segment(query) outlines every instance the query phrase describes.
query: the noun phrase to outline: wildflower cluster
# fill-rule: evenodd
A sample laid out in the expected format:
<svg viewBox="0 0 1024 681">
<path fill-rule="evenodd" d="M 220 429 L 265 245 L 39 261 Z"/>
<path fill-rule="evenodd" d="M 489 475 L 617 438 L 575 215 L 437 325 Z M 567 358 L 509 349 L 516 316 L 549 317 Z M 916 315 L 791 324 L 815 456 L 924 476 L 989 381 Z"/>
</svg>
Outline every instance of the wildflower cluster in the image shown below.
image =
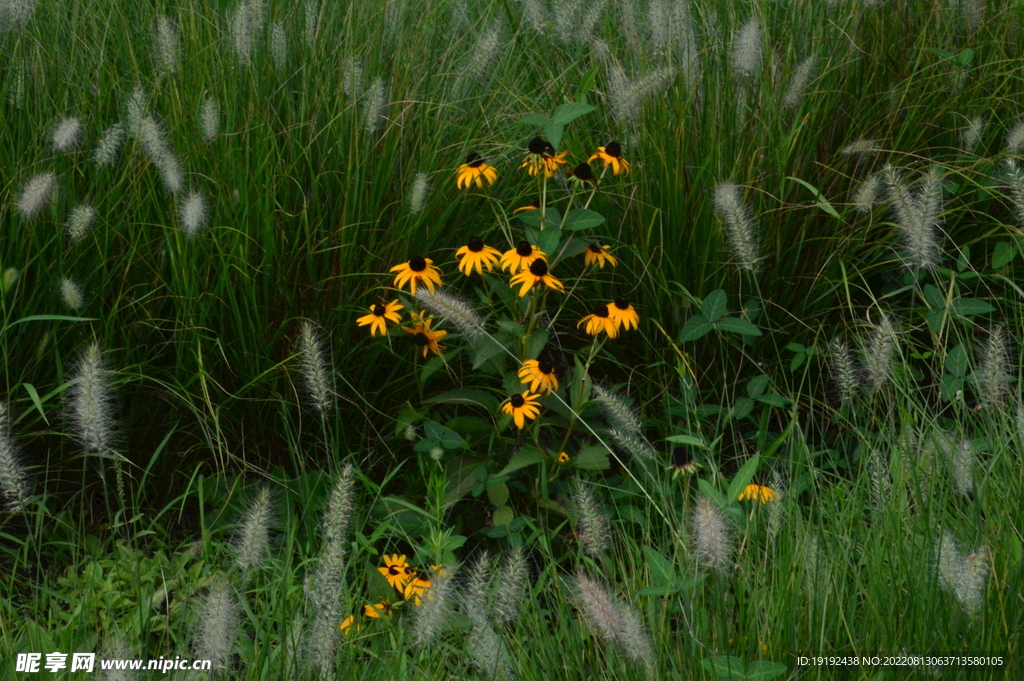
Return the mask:
<svg viewBox="0 0 1024 681">
<path fill-rule="evenodd" d="M 408 564 L 406 555 L 393 554 L 384 556 L 384 565 L 376 569 L 394 590 L 394 594 L 380 598 L 376 603 L 365 604 L 360 611 L 363 616 L 371 619 L 388 618 L 394 611 L 396 605 L 401 602 L 412 602 L 415 607 L 421 607 L 425 600 L 432 600 L 431 589 L 433 584 L 426 570 L 419 569 Z M 340 623 L 340 629 L 347 634 L 352 630 L 353 624 L 357 631 L 362 627 L 354 614 L 350 614 Z M 444 568 L 440 565 L 431 565 L 430 569 L 435 575 L 444 576 Z"/>
</svg>

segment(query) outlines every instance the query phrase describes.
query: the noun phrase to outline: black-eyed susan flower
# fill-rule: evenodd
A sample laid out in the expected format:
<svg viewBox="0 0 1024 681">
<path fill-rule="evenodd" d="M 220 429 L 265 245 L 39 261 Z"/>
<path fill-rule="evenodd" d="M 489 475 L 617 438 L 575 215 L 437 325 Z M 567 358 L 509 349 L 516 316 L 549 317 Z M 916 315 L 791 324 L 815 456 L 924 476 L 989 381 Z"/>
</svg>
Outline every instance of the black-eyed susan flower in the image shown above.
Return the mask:
<svg viewBox="0 0 1024 681">
<path fill-rule="evenodd" d="M 379 332 L 381 336 L 386 336 L 387 320 L 396 323 L 400 323 L 401 317 L 398 311 L 405 307 L 396 300 L 386 304 L 377 304 L 369 308 L 370 314 L 362 316 L 356 320 L 358 325 L 363 326 L 370 325 L 371 337 Z"/>
<path fill-rule="evenodd" d="M 560 452 L 557 458 L 557 461 L 562 464 L 570 462 L 570 457 L 567 453 L 563 451 L 564 452 Z"/>
<path fill-rule="evenodd" d="M 611 338 L 616 338 L 618 334 L 618 328 L 614 321 L 611 319 L 608 306 L 603 304 L 597 306 L 591 314 L 584 317 L 578 322 L 577 326 L 586 325 L 585 329 L 588 334 L 595 336 L 604 331 Z"/>
<path fill-rule="evenodd" d="M 537 259 L 532 262 L 528 269 L 521 271 L 510 279 L 510 284 L 513 288 L 518 285 L 522 285 L 518 296 L 522 297 L 525 296 L 527 292 L 535 286 L 543 284 L 549 287 L 560 291 L 564 291 L 564 287 L 559 280 L 550 274 L 546 261 L 542 259 Z"/>
<path fill-rule="evenodd" d="M 408 581 L 406 555 L 393 554 L 391 557 L 385 554 L 383 558 L 385 565 L 377 568 L 392 587 L 402 591 Z"/>
<path fill-rule="evenodd" d="M 468 189 L 472 183 L 476 183 L 477 188 L 482 188 L 485 181 L 487 182 L 488 186 L 492 185 L 498 177 L 497 171 L 491 166 L 485 163 L 483 159 L 476 153 L 474 152 L 469 154 L 464 164 L 460 165 L 457 171 L 457 187 L 461 189 L 464 188 Z"/>
<path fill-rule="evenodd" d="M 439 269 L 432 265 L 432 259 L 416 256 L 405 262 L 391 268 L 390 272 L 397 272 L 394 279 L 394 285 L 398 288 L 402 288 L 408 283 L 411 293 L 415 295 L 417 284 L 424 283 L 430 291 L 435 291 L 435 285 L 440 286 L 442 282 Z"/>
<path fill-rule="evenodd" d="M 531 202 L 524 206 L 518 208 L 513 211 L 513 215 L 523 211 L 536 210 L 540 208 L 542 201 L 540 197 L 537 197 L 533 199 L 532 198 Z"/>
<path fill-rule="evenodd" d="M 542 395 L 553 391 L 557 391 L 559 386 L 554 364 L 549 359 L 534 360 L 525 360 L 523 365 L 518 371 L 518 377 L 523 384 L 528 386 L 529 390 Z"/>
<path fill-rule="evenodd" d="M 548 142 L 539 137 L 534 137 L 528 145 L 528 154 L 519 168 L 526 168 L 531 176 L 535 176 L 543 170 L 546 178 L 551 178 L 554 172 L 560 164 L 566 164 L 565 157 L 570 153 L 568 149 L 556 155 L 553 146 Z"/>
<path fill-rule="evenodd" d="M 546 254 L 535 245 L 531 245 L 528 241 L 520 241 L 515 248 L 505 252 L 501 257 L 500 264 L 502 270 L 506 270 L 512 273 L 529 268 L 532 263 L 538 259 L 546 260 Z"/>
<path fill-rule="evenodd" d="M 668 470 L 672 472 L 673 477 L 686 476 L 692 475 L 701 465 L 694 460 L 690 451 L 686 447 L 678 446 L 673 450 L 672 463 L 668 466 Z"/>
<path fill-rule="evenodd" d="M 585 265 L 589 266 L 596 263 L 602 270 L 606 262 L 610 263 L 613 266 L 617 266 L 617 259 L 610 254 L 608 247 L 602 245 L 598 242 L 593 242 L 583 251 L 585 258 Z"/>
<path fill-rule="evenodd" d="M 580 189 L 584 188 L 587 184 L 596 185 L 596 181 L 591 167 L 586 161 L 576 166 L 573 170 L 568 173 L 568 180 L 575 186 Z"/>
<path fill-rule="evenodd" d="M 366 617 L 375 618 L 390 617 L 393 607 L 393 603 L 383 598 L 381 601 L 375 604 L 366 604 L 363 609 L 363 613 Z"/>
<path fill-rule="evenodd" d="M 748 484 L 739 496 L 737 500 L 742 501 L 748 499 L 759 501 L 760 503 L 765 504 L 774 501 L 777 497 L 776 492 L 769 487 L 755 484 Z"/>
<path fill-rule="evenodd" d="M 431 580 L 417 572 L 408 583 L 404 589 L 403 596 L 405 600 L 413 600 L 415 607 L 421 606 L 423 596 L 429 597 L 428 591 L 432 585 Z"/>
<path fill-rule="evenodd" d="M 588 163 L 596 158 L 602 160 L 605 167 L 611 166 L 613 170 L 613 175 L 625 174 L 629 174 L 631 169 L 629 164 L 621 155 L 621 146 L 617 141 L 613 141 L 604 147 L 598 147 L 597 152 L 588 158 Z"/>
<path fill-rule="evenodd" d="M 479 274 L 483 274 L 483 267 L 486 266 L 488 272 L 493 271 L 493 265 L 498 263 L 501 253 L 495 248 L 485 245 L 480 237 L 473 236 L 469 239 L 467 244 L 456 251 L 456 257 L 460 258 L 459 269 L 468 277 L 475 268 Z"/>
<path fill-rule="evenodd" d="M 342 622 L 339 628 L 347 637 L 353 629 L 353 624 L 355 632 L 361 631 L 361 624 L 356 621 L 356 616 L 353 614 L 345 618 Z"/>
<path fill-rule="evenodd" d="M 448 332 L 444 330 L 431 330 L 430 326 L 433 316 L 426 316 L 426 311 L 421 311 L 419 315 L 414 315 L 414 324 L 410 327 L 402 327 L 403 330 L 413 335 L 413 341 L 416 346 L 423 348 L 423 357 L 427 357 L 428 351 L 430 351 L 437 355 L 441 355 L 445 348 L 438 343 Z"/>
<path fill-rule="evenodd" d="M 619 296 L 613 302 L 608 304 L 609 316 L 616 325 L 625 330 L 632 328 L 637 329 L 639 322 L 639 315 L 626 296 Z"/>
<path fill-rule="evenodd" d="M 519 429 L 524 429 L 526 418 L 535 419 L 539 416 L 539 406 L 537 400 L 538 396 L 528 391 L 530 390 L 525 390 L 520 394 L 513 394 L 505 403 L 502 407 L 502 413 L 512 415 L 514 422 Z"/>
</svg>

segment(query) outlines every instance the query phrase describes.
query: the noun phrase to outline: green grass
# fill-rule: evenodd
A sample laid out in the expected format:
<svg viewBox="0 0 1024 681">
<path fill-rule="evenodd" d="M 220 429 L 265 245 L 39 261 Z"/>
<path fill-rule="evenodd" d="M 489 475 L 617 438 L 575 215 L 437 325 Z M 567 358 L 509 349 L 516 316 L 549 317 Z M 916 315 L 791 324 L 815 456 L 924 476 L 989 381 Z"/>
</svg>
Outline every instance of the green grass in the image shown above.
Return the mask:
<svg viewBox="0 0 1024 681">
<path fill-rule="evenodd" d="M 531 571 L 518 619 L 496 632 L 508 667 L 520 678 L 715 678 L 700 662 L 720 655 L 785 665 L 785 678 L 933 678 L 927 669 L 797 667 L 796 655 L 912 653 L 1003 655 L 1007 667 L 949 668 L 938 679 L 1014 678 L 1022 625 L 1022 421 L 1020 384 L 1022 199 L 1015 200 L 1005 138 L 1021 114 L 1022 10 L 1016 1 L 987 8 L 979 26 L 944 2 L 821 2 L 693 3 L 688 27 L 670 20 L 672 3 L 620 0 L 601 11 L 593 35 L 578 35 L 589 4 L 412 2 L 267 3 L 246 64 L 232 48 L 236 3 L 59 3 L 43 0 L 25 26 L 0 33 L 0 338 L 3 399 L 32 496 L 21 512 L 0 514 L 0 678 L 13 678 L 16 652 L 105 650 L 120 636 L 136 657 L 190 656 L 208 585 L 226 575 L 239 604 L 232 677 L 310 679 L 308 621 L 317 614 L 303 587 L 325 547 L 322 516 L 334 477 L 345 463 L 358 469 L 339 611 L 346 615 L 388 592 L 376 569 L 385 553 L 456 568 L 460 595 L 479 555 L 525 547 Z M 476 288 L 456 272 L 454 251 L 475 234 L 504 252 L 523 226 L 509 214 L 537 193 L 519 164 L 536 129 L 519 121 L 573 100 L 597 107 L 565 128 L 573 165 L 615 138 L 634 172 L 602 179 L 589 207 L 607 220 L 586 234 L 609 246 L 620 265 L 589 273 L 574 256 L 555 270 L 571 293 L 543 296 L 515 355 L 520 361 L 545 342 L 566 355 L 563 383 L 575 414 L 548 397 L 540 423 L 517 435 L 491 410 L 430 400 L 450 390 L 481 389 L 496 406 L 518 384 L 504 355 L 471 367 L 476 352 L 449 323 L 449 366 L 419 358 L 401 332 L 373 339 L 354 320 L 382 296 L 391 301 L 389 268 L 418 253 L 431 258 L 496 331 L 500 315 L 521 316 L 504 287 Z M 450 626 L 426 646 L 417 646 L 412 604 L 339 640 L 339 678 L 489 679 L 473 660 L 481 649 L 469 602 L 453 602 Z M 860 183 L 889 164 L 913 187 L 932 167 L 944 180 L 937 266 L 918 272 L 904 266 L 901 234 L 884 196 L 866 213 L 851 203 Z M 136 137 L 127 137 L 113 166 L 98 168 L 92 154 L 104 129 L 127 118 L 126 103 L 138 87 L 185 170 L 185 187 L 205 195 L 211 216 L 200 236 L 184 235 L 178 205 Z M 95 341 L 111 374 L 115 453 L 82 452 L 67 406 L 80 356 Z M 649 669 L 587 624 L 573 583 L 582 570 L 640 614 L 655 653 Z M 859 357 L 883 311 L 894 321 L 893 362 L 886 384 L 839 399 L 828 346 L 839 338 Z M 583 376 L 632 399 L 659 458 L 647 462 L 606 446 L 609 421 L 587 397 Z M 989 572 L 978 615 L 972 617 L 940 582 L 939 549 L 945 530 L 966 555 L 987 546 Z M 736 182 L 756 219 L 761 265 L 756 275 L 741 271 L 711 197 L 721 182 Z M 243 578 L 230 553 L 236 529 L 260 486 L 272 489 L 271 549 L 259 574 Z M 714 500 L 734 537 L 729 569 L 708 571 L 696 558 L 692 513 L 700 495 Z M 310 409 L 297 355 L 300 323 L 316 322 L 336 396 L 324 417 Z M 641 327 L 599 347 L 575 327 L 577 319 L 624 292 L 641 314 Z M 610 524 L 608 548 L 587 553 L 570 483 L 577 474 L 590 483 Z M 737 80 L 732 65 L 733 36 L 752 15 L 760 19 L 763 52 L 752 79 Z M 759 337 L 717 329 L 687 336 L 687 321 L 717 305 L 718 289 L 731 317 L 757 326 Z M 724 494 L 756 454 L 755 481 L 782 490 L 781 501 L 761 507 Z M 36 218 L 15 209 L 26 181 L 44 171 L 58 175 L 57 192 Z M 476 150 L 502 175 L 484 191 L 455 189 L 455 169 Z M 179 34 L 179 71 L 163 71 L 152 42 L 158 13 L 173 19 Z M 423 444 L 430 420 L 460 435 L 438 463 L 403 437 L 408 425 Z M 678 481 L 667 474 L 674 436 L 687 438 L 702 469 Z M 64 116 L 80 116 L 85 130 L 70 154 L 53 151 L 48 132 Z M 998 326 L 1009 340 L 1006 376 L 986 374 L 984 346 Z M 797 107 L 782 105 L 797 65 L 813 54 L 816 68 Z M 667 69 L 674 75 L 624 109 L 620 73 L 634 84 Z M 94 206 L 98 217 L 82 240 L 67 239 L 67 217 L 80 203 Z M 218 103 L 220 135 L 204 141 L 199 118 L 207 96 Z M 378 78 L 387 86 L 385 116 L 367 120 L 367 91 Z M 407 193 L 420 171 L 431 183 L 422 211 L 411 212 Z M 280 20 L 288 37 L 283 67 L 272 58 L 270 25 Z M 60 299 L 63 276 L 80 285 L 86 304 L 73 312 Z M 482 67 L 476 40 L 496 29 L 500 47 Z M 985 121 L 977 146 L 963 150 L 962 133 L 975 115 Z M 507 476 L 501 470 L 533 447 L 543 454 Z M 127 498 L 118 499 L 112 456 L 122 457 Z M 560 210 L 566 198 L 560 173 L 547 186 Z M 857 139 L 872 140 L 869 154 L 840 152 Z M 958 464 L 974 457 L 969 493 Z M 563 467 L 551 461 L 561 444 L 574 459 Z M 535 31 L 530 6 L 551 24 Z"/>
</svg>

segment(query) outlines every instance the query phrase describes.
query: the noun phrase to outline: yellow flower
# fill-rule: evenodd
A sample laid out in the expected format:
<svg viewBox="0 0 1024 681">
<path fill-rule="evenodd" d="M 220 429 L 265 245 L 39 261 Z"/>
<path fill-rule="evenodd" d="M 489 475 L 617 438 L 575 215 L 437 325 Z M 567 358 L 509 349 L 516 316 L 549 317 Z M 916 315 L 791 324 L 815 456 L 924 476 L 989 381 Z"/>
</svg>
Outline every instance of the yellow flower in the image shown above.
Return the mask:
<svg viewBox="0 0 1024 681">
<path fill-rule="evenodd" d="M 386 322 L 391 321 L 395 323 L 400 323 L 401 319 L 400 315 L 397 311 L 404 308 L 397 299 L 387 304 L 377 304 L 369 308 L 371 314 L 365 315 L 357 319 L 357 324 L 361 326 L 370 325 L 371 337 L 378 332 L 384 337 L 386 334 Z"/>
<path fill-rule="evenodd" d="M 518 377 L 523 384 L 528 386 L 529 390 L 541 394 L 546 394 L 552 391 L 557 391 L 559 386 L 558 380 L 553 363 L 545 358 L 541 360 L 526 360 L 523 367 L 518 370 Z"/>
<path fill-rule="evenodd" d="M 629 174 L 630 170 L 630 165 L 621 155 L 621 147 L 618 142 L 613 141 L 604 147 L 599 147 L 597 152 L 588 158 L 588 162 L 596 158 L 601 159 L 604 163 L 604 167 L 612 166 L 614 175 L 625 174 Z"/>
<path fill-rule="evenodd" d="M 368 617 L 373 618 L 389 617 L 394 605 L 386 600 L 382 599 L 379 603 L 371 605 L 371 604 L 364 605 L 363 614 Z"/>
<path fill-rule="evenodd" d="M 589 184 L 596 187 L 596 181 L 589 163 L 585 162 L 577 165 L 573 170 L 568 173 L 568 181 L 578 189 L 583 189 Z"/>
<path fill-rule="evenodd" d="M 392 587 L 402 591 L 408 579 L 406 572 L 406 556 L 394 554 L 391 556 L 384 555 L 384 560 L 385 566 L 377 568 Z"/>
<path fill-rule="evenodd" d="M 506 270 L 514 273 L 528 268 L 535 260 L 539 259 L 546 260 L 546 254 L 535 245 L 531 245 L 528 241 L 520 241 L 516 247 L 504 253 L 501 258 L 500 265 L 502 270 Z"/>
<path fill-rule="evenodd" d="M 586 332 L 595 337 L 603 331 L 611 338 L 616 338 L 618 334 L 618 328 L 614 321 L 611 319 L 608 306 L 604 305 L 600 305 L 595 308 L 593 313 L 582 318 L 577 325 L 578 327 L 586 324 Z"/>
<path fill-rule="evenodd" d="M 513 212 L 513 216 L 514 215 L 522 211 L 535 210 L 539 209 L 541 204 L 541 200 L 538 196 L 529 204 L 516 209 Z"/>
<path fill-rule="evenodd" d="M 483 274 L 483 266 L 487 267 L 488 272 L 493 271 L 493 265 L 498 263 L 501 253 L 495 248 L 485 245 L 479 237 L 474 236 L 470 238 L 467 244 L 456 251 L 456 257 L 461 258 L 458 268 L 468 277 L 475 267 L 478 274 Z"/>
<path fill-rule="evenodd" d="M 561 452 L 558 456 L 558 462 L 561 463 L 566 463 L 570 461 L 570 459 L 569 455 L 565 452 Z"/>
<path fill-rule="evenodd" d="M 522 270 L 510 279 L 510 284 L 513 288 L 517 285 L 522 284 L 519 295 L 521 297 L 525 296 L 528 291 L 535 286 L 543 284 L 549 287 L 560 291 L 564 291 L 564 287 L 560 281 L 549 273 L 546 261 L 541 259 L 537 259 L 532 262 L 527 270 Z"/>
<path fill-rule="evenodd" d="M 763 486 L 755 484 L 748 484 L 739 496 L 737 500 L 741 501 L 748 499 L 759 501 L 764 505 L 777 499 L 777 493 L 767 486 Z"/>
<path fill-rule="evenodd" d="M 426 311 L 422 311 L 417 315 L 413 314 L 414 324 L 410 327 L 402 327 L 403 331 L 413 334 L 413 342 L 419 347 L 423 347 L 423 357 L 425 358 L 430 350 L 437 355 L 441 355 L 445 348 L 438 343 L 448 332 L 444 330 L 431 330 L 430 326 L 433 316 L 426 316 Z"/>
<path fill-rule="evenodd" d="M 490 187 L 495 182 L 498 177 L 497 171 L 491 166 L 487 165 L 484 161 L 477 153 L 474 152 L 469 154 L 465 163 L 459 166 L 457 170 L 457 187 L 461 189 L 464 188 L 468 189 L 472 183 L 476 183 L 477 188 L 482 188 L 485 180 Z"/>
<path fill-rule="evenodd" d="M 520 429 L 524 428 L 526 418 L 535 419 L 539 416 L 539 406 L 537 400 L 538 396 L 529 392 L 529 390 L 524 390 L 522 394 L 514 394 L 509 399 L 502 407 L 502 413 L 512 415 L 516 426 Z"/>
<path fill-rule="evenodd" d="M 625 330 L 629 330 L 631 327 L 638 330 L 639 319 L 639 315 L 630 303 L 629 299 L 625 296 L 618 296 L 616 300 L 607 305 L 609 316 L 615 324 Z"/>
<path fill-rule="evenodd" d="M 595 263 L 599 265 L 602 270 L 607 260 L 612 266 L 617 266 L 617 261 L 615 257 L 611 255 L 608 248 L 603 246 L 599 242 L 594 242 L 588 246 L 583 252 L 585 256 L 585 265 L 589 266 Z"/>
<path fill-rule="evenodd" d="M 416 608 L 422 605 L 422 597 L 426 596 L 429 600 L 430 596 L 428 592 L 432 584 L 430 580 L 416 573 L 411 580 L 406 586 L 403 595 L 406 601 L 412 599 Z"/>
<path fill-rule="evenodd" d="M 435 284 L 439 287 L 442 283 L 439 269 L 432 265 L 432 259 L 417 256 L 412 258 L 407 262 L 395 266 L 390 269 L 391 272 L 398 272 L 394 279 L 394 285 L 400 289 L 409 283 L 411 293 L 415 295 L 417 283 L 423 282 L 432 293 L 435 289 Z"/>
<path fill-rule="evenodd" d="M 351 633 L 352 625 L 355 624 L 355 631 L 361 631 L 361 624 L 356 621 L 355 615 L 350 615 L 344 619 L 339 628 L 347 636 Z"/>
</svg>

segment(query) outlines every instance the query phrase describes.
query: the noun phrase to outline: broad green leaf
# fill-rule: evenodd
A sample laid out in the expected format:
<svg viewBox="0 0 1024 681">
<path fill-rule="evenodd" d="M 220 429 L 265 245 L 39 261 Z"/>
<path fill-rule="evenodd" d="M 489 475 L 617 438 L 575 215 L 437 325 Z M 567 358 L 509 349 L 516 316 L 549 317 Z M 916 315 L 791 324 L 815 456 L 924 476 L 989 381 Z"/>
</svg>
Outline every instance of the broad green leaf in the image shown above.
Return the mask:
<svg viewBox="0 0 1024 681">
<path fill-rule="evenodd" d="M 944 316 L 944 310 L 940 309 L 934 309 L 927 312 L 925 316 L 930 332 L 937 335 L 941 330 Z"/>
<path fill-rule="evenodd" d="M 446 431 L 439 441 L 441 447 L 447 450 L 457 449 L 465 445 L 465 441 L 459 433 L 449 430 Z"/>
<path fill-rule="evenodd" d="M 987 302 L 978 299 L 968 298 L 962 298 L 952 302 L 950 307 L 953 312 L 962 316 L 969 316 L 987 314 L 994 312 L 995 308 Z"/>
<path fill-rule="evenodd" d="M 788 668 L 784 665 L 768 660 L 757 660 L 748 665 L 746 670 L 745 681 L 769 681 L 787 672 Z"/>
<path fill-rule="evenodd" d="M 747 393 L 750 397 L 755 399 L 762 395 L 769 385 L 769 377 L 765 375 L 760 375 L 750 380 L 747 385 Z"/>
<path fill-rule="evenodd" d="M 549 333 L 546 329 L 540 328 L 532 331 L 527 342 L 527 348 L 526 357 L 529 359 L 536 359 L 540 354 L 547 343 L 549 338 Z"/>
<path fill-rule="evenodd" d="M 942 292 L 935 286 L 931 284 L 926 284 L 924 287 L 924 295 L 925 299 L 931 308 L 943 310 L 946 306 L 946 299 Z"/>
<path fill-rule="evenodd" d="M 552 123 L 543 127 L 543 133 L 545 137 L 556 150 L 560 147 L 564 130 L 564 124 L 553 122 Z"/>
<path fill-rule="evenodd" d="M 507 502 L 509 495 L 507 484 L 501 483 L 503 484 L 492 485 L 487 487 L 487 494 L 490 501 L 495 507 L 499 507 L 503 505 Z"/>
<path fill-rule="evenodd" d="M 416 442 L 413 448 L 415 452 L 429 452 L 434 448 L 440 446 L 439 440 L 433 438 L 427 437 Z"/>
<path fill-rule="evenodd" d="M 730 317 L 719 320 L 716 325 L 719 330 L 737 334 L 742 336 L 751 337 L 758 337 L 762 336 L 762 332 L 753 324 L 749 321 L 741 318 Z"/>
<path fill-rule="evenodd" d="M 735 403 L 732 411 L 734 419 L 742 419 L 747 417 L 752 411 L 755 405 L 754 401 L 750 398 L 740 396 Z"/>
<path fill-rule="evenodd" d="M 949 402 L 955 400 L 958 393 L 963 390 L 964 382 L 962 378 L 949 374 L 944 374 L 940 380 L 940 394 L 943 400 Z"/>
<path fill-rule="evenodd" d="M 967 372 L 969 362 L 966 350 L 963 344 L 959 344 L 950 351 L 944 361 L 944 367 L 949 373 L 962 378 Z"/>
<path fill-rule="evenodd" d="M 817 201 L 817 205 L 828 214 L 838 220 L 842 219 L 838 212 L 817 188 L 804 180 L 791 176 L 786 179 L 799 183 L 810 191 Z"/>
<path fill-rule="evenodd" d="M 996 270 L 1002 268 L 1014 259 L 1017 255 L 1017 249 L 1014 243 L 1009 241 L 1002 241 L 995 245 L 992 257 L 991 264 L 992 269 Z"/>
<path fill-rule="evenodd" d="M 500 472 L 498 475 L 503 475 L 543 461 L 547 458 L 542 451 L 533 447 L 525 447 L 513 453 L 508 463 Z"/>
<path fill-rule="evenodd" d="M 583 470 L 607 470 L 610 466 L 607 449 L 600 445 L 594 446 L 586 447 L 578 451 L 572 458 L 570 462 L 573 467 Z"/>
<path fill-rule="evenodd" d="M 727 499 L 709 482 L 703 478 L 698 478 L 698 487 L 702 494 L 717 506 L 721 508 L 723 506 L 727 503 Z"/>
<path fill-rule="evenodd" d="M 556 229 L 551 228 L 539 233 L 536 244 L 540 250 L 549 256 L 557 252 L 562 234 Z"/>
<path fill-rule="evenodd" d="M 790 404 L 791 400 L 788 398 L 773 392 L 762 395 L 757 398 L 757 401 L 776 407 L 783 407 Z"/>
<path fill-rule="evenodd" d="M 431 398 L 424 399 L 424 404 L 449 403 L 457 403 L 475 405 L 479 406 L 491 412 L 496 411 L 500 402 L 489 392 L 481 389 L 465 388 L 460 388 L 444 392 Z"/>
<path fill-rule="evenodd" d="M 579 117 L 595 111 L 596 107 L 588 104 L 578 103 L 566 103 L 557 107 L 552 117 L 553 122 L 565 125 Z"/>
<path fill-rule="evenodd" d="M 706 449 L 707 446 L 703 438 L 698 436 L 684 435 L 674 435 L 666 438 L 666 441 L 678 444 L 681 444 Z"/>
<path fill-rule="evenodd" d="M 586 73 L 581 80 L 578 88 L 577 101 L 586 104 L 586 96 L 595 86 L 599 70 L 595 67 Z"/>
<path fill-rule="evenodd" d="M 702 315 L 695 315 L 686 322 L 680 334 L 679 341 L 681 343 L 696 340 L 704 336 L 712 330 L 712 324 Z"/>
<path fill-rule="evenodd" d="M 505 351 L 501 344 L 491 337 L 484 337 L 473 343 L 468 349 L 472 359 L 472 368 L 477 369 L 484 365 L 486 362 L 494 357 L 503 355 Z"/>
<path fill-rule="evenodd" d="M 502 505 L 497 507 L 492 514 L 492 519 L 495 526 L 509 526 L 515 517 L 513 509 L 508 506 Z"/>
<path fill-rule="evenodd" d="M 546 115 L 537 113 L 531 113 L 520 119 L 520 123 L 538 127 L 545 127 L 551 124 L 553 122 Z"/>
<path fill-rule="evenodd" d="M 737 472 L 730 484 L 727 493 L 727 498 L 731 501 L 736 501 L 746 486 L 749 485 L 759 465 L 761 456 L 755 453 Z"/>
<path fill-rule="evenodd" d="M 434 421 L 429 421 L 424 424 L 424 432 L 426 437 L 433 440 L 440 441 L 445 433 L 446 429 L 438 423 Z"/>
<path fill-rule="evenodd" d="M 569 212 L 564 222 L 563 229 L 567 231 L 578 231 L 597 227 L 605 222 L 605 217 L 598 213 L 587 209 L 579 208 Z"/>
<path fill-rule="evenodd" d="M 732 681 L 743 681 L 745 672 L 745 666 L 741 659 L 730 656 L 715 656 L 701 660 L 701 666 L 708 672 L 713 674 L 721 681 L 731 680 Z"/>
<path fill-rule="evenodd" d="M 957 268 L 958 272 L 963 272 L 970 267 L 971 250 L 969 246 L 963 246 L 960 250 L 957 261 Z"/>
<path fill-rule="evenodd" d="M 727 310 L 727 293 L 720 289 L 710 292 L 704 299 L 701 306 L 701 314 L 710 322 L 716 322 L 720 320 Z"/>
<path fill-rule="evenodd" d="M 670 561 L 659 553 L 659 552 L 648 546 L 644 546 L 643 549 L 647 559 L 646 562 L 649 570 L 651 586 L 666 586 L 675 585 L 678 579 L 674 568 Z"/>
<path fill-rule="evenodd" d="M 519 220 L 529 227 L 540 230 L 541 220 L 541 209 L 537 209 L 524 211 L 518 214 Z M 557 208 L 549 206 L 545 208 L 544 217 L 545 231 L 549 229 L 556 230 L 561 222 L 561 215 Z"/>
</svg>

